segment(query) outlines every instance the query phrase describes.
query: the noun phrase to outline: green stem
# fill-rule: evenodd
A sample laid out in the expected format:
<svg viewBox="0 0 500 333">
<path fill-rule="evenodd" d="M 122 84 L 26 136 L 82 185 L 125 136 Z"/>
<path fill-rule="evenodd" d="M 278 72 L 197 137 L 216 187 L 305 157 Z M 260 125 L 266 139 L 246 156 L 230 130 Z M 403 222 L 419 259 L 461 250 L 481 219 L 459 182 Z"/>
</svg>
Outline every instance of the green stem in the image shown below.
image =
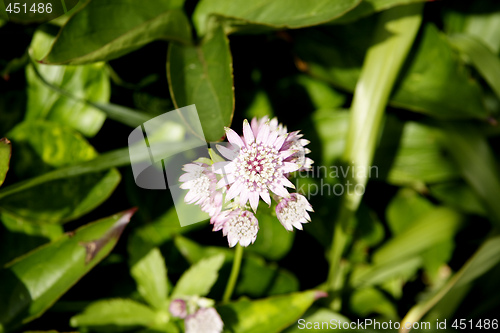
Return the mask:
<svg viewBox="0 0 500 333">
<path fill-rule="evenodd" d="M 232 269 L 230 275 L 222 300 L 224 303 L 229 301 L 231 297 L 236 284 L 237 279 L 239 274 L 243 253 L 243 247 L 238 243 L 236 246 Z"/>
<path fill-rule="evenodd" d="M 335 222 L 332 246 L 330 253 L 330 267 L 328 279 L 328 287 L 333 297 L 331 307 L 335 310 L 340 309 L 340 291 L 342 287 L 342 279 L 341 261 L 342 255 L 351 237 L 351 233 L 347 227 L 358 208 L 364 191 L 355 190 L 360 187 L 364 188 L 370 174 L 370 167 L 381 130 L 386 106 L 398 74 L 413 42 L 421 22 L 421 3 L 404 6 L 398 6 L 385 11 L 381 14 L 375 31 L 373 44 L 368 50 L 355 91 L 350 116 L 350 120 L 345 149 L 342 159 L 345 166 L 351 168 L 353 177 L 348 179 L 346 185 L 353 185 L 343 198 L 337 218 Z"/>
</svg>

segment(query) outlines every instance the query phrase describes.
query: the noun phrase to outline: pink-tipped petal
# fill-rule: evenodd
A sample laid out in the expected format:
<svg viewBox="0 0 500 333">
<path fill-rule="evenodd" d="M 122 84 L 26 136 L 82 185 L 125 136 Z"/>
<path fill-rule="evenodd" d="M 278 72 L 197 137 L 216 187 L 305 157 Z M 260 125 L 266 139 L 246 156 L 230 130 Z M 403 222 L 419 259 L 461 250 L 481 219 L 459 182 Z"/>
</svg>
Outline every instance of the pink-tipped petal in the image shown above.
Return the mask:
<svg viewBox="0 0 500 333">
<path fill-rule="evenodd" d="M 247 145 L 251 145 L 254 141 L 255 143 L 255 138 L 251 128 L 247 120 L 245 118 L 243 126 L 243 132 L 245 141 Z"/>
<path fill-rule="evenodd" d="M 230 143 L 237 146 L 237 147 L 242 148 L 245 146 L 244 143 L 240 137 L 235 131 L 231 129 L 226 127 L 225 129 L 227 138 Z"/>
</svg>

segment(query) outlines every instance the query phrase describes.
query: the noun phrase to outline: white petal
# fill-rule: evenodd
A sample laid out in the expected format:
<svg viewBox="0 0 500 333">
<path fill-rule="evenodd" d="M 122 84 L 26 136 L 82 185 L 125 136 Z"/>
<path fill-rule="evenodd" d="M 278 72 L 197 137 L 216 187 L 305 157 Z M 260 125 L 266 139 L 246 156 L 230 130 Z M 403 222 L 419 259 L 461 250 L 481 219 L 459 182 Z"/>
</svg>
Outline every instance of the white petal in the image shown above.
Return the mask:
<svg viewBox="0 0 500 333">
<path fill-rule="evenodd" d="M 255 138 L 251 128 L 247 120 L 245 118 L 243 126 L 243 130 L 244 138 L 247 144 L 248 145 L 253 144 L 251 143 L 255 142 Z"/>
<path fill-rule="evenodd" d="M 225 129 L 227 138 L 230 143 L 237 146 L 241 148 L 244 147 L 244 144 L 240 137 L 235 131 L 231 129 L 226 127 Z"/>
</svg>

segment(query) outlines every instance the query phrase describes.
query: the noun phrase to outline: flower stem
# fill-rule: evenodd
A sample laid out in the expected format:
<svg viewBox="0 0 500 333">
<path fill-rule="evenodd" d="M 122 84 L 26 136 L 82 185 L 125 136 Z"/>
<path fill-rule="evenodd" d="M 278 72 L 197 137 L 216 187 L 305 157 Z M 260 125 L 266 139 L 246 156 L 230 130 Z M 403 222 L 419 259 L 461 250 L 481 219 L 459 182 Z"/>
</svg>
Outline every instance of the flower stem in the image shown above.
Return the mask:
<svg viewBox="0 0 500 333">
<path fill-rule="evenodd" d="M 239 273 L 240 270 L 243 253 L 243 247 L 238 243 L 236 246 L 232 269 L 230 275 L 222 300 L 224 303 L 229 301 L 232 295 Z"/>
</svg>

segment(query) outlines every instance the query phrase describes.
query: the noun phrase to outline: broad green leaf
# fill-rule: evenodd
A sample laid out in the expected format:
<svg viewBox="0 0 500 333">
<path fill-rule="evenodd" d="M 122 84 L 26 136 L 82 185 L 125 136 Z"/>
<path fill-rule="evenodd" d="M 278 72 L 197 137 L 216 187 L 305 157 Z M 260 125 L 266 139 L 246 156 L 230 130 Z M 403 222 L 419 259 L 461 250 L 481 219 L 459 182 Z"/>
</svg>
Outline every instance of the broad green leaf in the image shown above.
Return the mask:
<svg viewBox="0 0 500 333">
<path fill-rule="evenodd" d="M 402 189 L 391 202 L 387 209 L 387 220 L 392 232 L 396 236 L 402 234 L 420 220 L 431 214 L 432 211 L 436 209 L 430 202 L 422 197 L 414 191 L 409 189 Z M 447 263 L 450 258 L 455 247 L 453 236 L 455 235 L 452 233 L 449 238 L 442 241 L 429 248 L 421 253 L 423 261 L 424 268 L 426 268 L 428 277 L 432 280 L 438 279 L 438 273 L 441 266 Z"/>
<path fill-rule="evenodd" d="M 252 246 L 248 247 L 248 251 L 257 253 L 267 259 L 274 260 L 278 260 L 285 256 L 288 253 L 292 246 L 295 234 L 292 232 L 288 232 L 281 224 L 274 213 L 275 212 L 274 207 L 269 208 L 262 206 L 260 210 L 255 214 L 259 222 L 259 231 L 257 239 Z"/>
<path fill-rule="evenodd" d="M 239 279 L 236 286 L 235 294 L 248 296 L 254 298 L 276 295 L 298 291 L 299 289 L 299 281 L 295 275 L 288 271 L 279 267 L 279 266 L 274 263 L 266 264 L 265 260 L 259 257 L 253 256 L 246 256 L 243 260 Z"/>
<path fill-rule="evenodd" d="M 389 204 L 386 211 L 386 218 L 391 231 L 395 235 L 399 235 L 411 226 L 416 221 L 422 218 L 431 211 L 432 211 L 434 207 L 432 203 L 422 197 L 416 192 L 410 189 L 401 189 L 392 200 Z"/>
<path fill-rule="evenodd" d="M 106 256 L 113 248 L 135 210 L 128 210 L 87 225 L 73 232 L 65 235 L 52 243 L 45 245 L 10 263 L 0 271 L 0 331 L 11 330 L 39 316 L 44 312 L 82 277 Z"/>
<path fill-rule="evenodd" d="M 185 296 L 203 296 L 207 295 L 211 288 L 218 278 L 218 273 L 224 261 L 224 254 L 220 254 L 202 260 L 196 263 L 183 274 L 175 286 L 172 293 L 171 298 L 177 298 Z"/>
<path fill-rule="evenodd" d="M 167 0 L 140 3 L 132 0 L 125 0 L 118 3 L 112 0 L 88 1 L 79 11 L 75 13 L 63 27 L 55 40 L 49 53 L 41 60 L 45 63 L 56 64 L 81 64 L 115 59 L 139 48 L 155 40 L 164 39 L 178 41 L 184 43 L 189 43 L 191 38 L 190 26 L 185 15 L 180 9 L 183 4 L 182 0 L 171 1 Z"/>
<path fill-rule="evenodd" d="M 143 327 L 160 327 L 169 321 L 169 317 L 168 313 L 164 312 L 157 313 L 145 305 L 128 299 L 111 299 L 109 300 L 102 300 L 95 302 L 90 305 L 81 313 L 71 318 L 70 323 L 72 327 L 86 328 L 95 331 L 101 331 L 106 332 L 120 330 L 128 330 Z"/>
<path fill-rule="evenodd" d="M 248 254 L 243 257 L 239 278 L 236 286 L 235 293 L 241 295 L 246 295 L 252 297 L 262 297 L 266 295 L 274 295 L 297 291 L 299 288 L 299 281 L 294 275 L 272 263 L 268 264 L 261 258 L 255 255 Z M 228 269 L 232 263 L 234 256 L 234 251 L 228 248 L 209 246 L 203 247 L 196 243 L 188 239 L 178 235 L 175 239 L 176 246 L 183 256 L 192 264 L 196 263 L 202 259 L 222 253 L 225 257 L 225 265 Z"/>
<path fill-rule="evenodd" d="M 500 198 L 500 177 L 498 168 L 495 157 L 485 137 L 477 129 L 466 124 L 445 124 L 444 129 L 440 136 L 442 141 L 455 161 L 461 174 L 474 191 L 484 202 L 490 216 L 490 220 L 498 226 L 500 223 L 500 205 L 498 205 L 498 198 Z"/>
<path fill-rule="evenodd" d="M 487 118 L 487 112 L 482 101 L 481 89 L 477 83 L 472 80 L 446 38 L 438 31 L 436 27 L 429 23 L 424 28 L 422 37 L 409 58 L 407 64 L 392 92 L 389 104 L 398 107 L 440 118 Z M 360 70 L 365 54 L 371 43 L 371 37 L 373 33 L 373 18 L 369 17 L 352 24 L 300 31 L 294 34 L 295 50 L 310 74 L 349 91 L 353 91 L 360 74 Z"/>
<path fill-rule="evenodd" d="M 420 217 L 398 235 L 388 241 L 374 253 L 373 259 L 376 264 L 382 264 L 410 258 L 419 254 L 435 245 L 453 237 L 453 236 L 460 226 L 462 218 L 458 213 L 453 210 L 446 208 L 437 208 Z"/>
<path fill-rule="evenodd" d="M 421 257 L 415 257 L 399 261 L 392 261 L 382 264 L 377 264 L 370 266 L 360 266 L 358 269 L 353 271 L 350 283 L 355 287 L 364 287 L 382 284 L 395 278 L 403 279 L 407 279 L 414 275 L 421 266 L 423 262 Z"/>
<path fill-rule="evenodd" d="M 459 61 L 447 39 L 440 33 L 434 25 L 429 24 L 425 27 L 424 35 L 418 50 L 400 86 L 395 92 L 392 99 L 395 106 L 405 107 L 413 111 L 425 113 L 440 118 L 487 118 L 487 113 L 481 98 L 481 91 L 477 83 L 470 78 L 463 65 Z"/>
<path fill-rule="evenodd" d="M 359 4 L 360 0 L 336 0 L 332 1 L 324 0 L 296 1 L 292 2 L 284 0 L 269 1 L 261 0 L 255 1 L 250 3 L 242 0 L 234 0 L 229 2 L 222 0 L 202 0 L 196 7 L 193 20 L 197 30 L 200 35 L 205 34 L 211 23 L 211 16 L 214 17 L 214 21 L 221 21 L 226 25 L 225 30 L 230 33 L 235 31 L 252 32 L 259 32 L 277 29 L 294 29 L 317 25 L 330 21 L 344 14 Z"/>
<path fill-rule="evenodd" d="M 180 45 L 175 43 L 171 43 L 168 50 L 167 71 L 170 93 L 177 109 L 188 105 L 195 104 L 205 137 L 207 141 L 219 141 L 224 135 L 224 126 L 230 127 L 234 108 L 234 99 L 232 69 L 232 60 L 229 46 L 229 42 L 222 29 L 218 27 L 209 35 L 202 40 L 201 45 L 193 46 Z"/>
<path fill-rule="evenodd" d="M 495 54 L 485 45 L 479 40 L 471 36 L 461 34 L 450 36 L 450 43 L 465 55 L 488 83 L 499 99 L 500 97 L 500 58 Z M 499 21 L 500 23 L 500 16 Z"/>
<path fill-rule="evenodd" d="M 100 63 L 82 66 L 51 66 L 39 64 L 33 64 L 25 69 L 28 83 L 28 98 L 26 120 L 48 120 L 69 126 L 90 137 L 95 135 L 101 128 L 106 117 L 104 113 L 81 100 L 104 103 L 109 101 L 110 93 L 110 87 L 108 75 L 104 68 L 105 63 Z M 37 75 L 36 71 L 50 84 L 76 97 L 75 99 L 63 95 L 45 84 Z"/>
<path fill-rule="evenodd" d="M 303 321 L 295 323 L 285 330 L 284 333 L 297 333 L 302 332 L 309 327 L 314 328 L 314 332 L 331 332 L 331 329 L 336 329 L 335 325 L 338 325 L 340 320 L 341 323 L 345 322 L 349 323 L 351 321 L 349 319 L 342 315 L 325 308 L 318 308 L 313 306 L 307 310 L 302 317 Z M 323 322 L 327 322 L 329 327 L 324 326 Z M 319 323 L 319 328 L 317 324 L 315 328 L 313 323 Z M 306 325 L 305 327 L 306 323 L 311 323 Z M 330 323 L 332 324 L 330 327 Z"/>
<path fill-rule="evenodd" d="M 359 316 L 365 318 L 374 313 L 380 314 L 385 318 L 394 320 L 398 320 L 398 315 L 395 306 L 382 292 L 374 288 L 370 287 L 355 290 L 351 297 L 350 302 L 351 310 L 355 312 Z"/>
<path fill-rule="evenodd" d="M 17 175 L 24 177 L 42 174 L 52 169 L 64 167 L 96 158 L 98 155 L 96 151 L 82 135 L 71 129 L 60 124 L 41 120 L 36 121 L 23 121 L 8 133 L 12 139 L 16 154 L 13 167 Z"/>
<path fill-rule="evenodd" d="M 459 178 L 459 172 L 457 171 L 455 163 L 443 155 L 442 151 L 443 149 L 438 136 L 433 128 L 425 125 L 413 122 L 407 122 L 404 126 L 399 148 L 396 152 L 395 158 L 388 175 L 388 182 L 398 185 L 409 185 L 417 188 L 421 187 L 421 183 L 435 183 Z"/>
<path fill-rule="evenodd" d="M 9 167 L 11 155 L 11 151 L 12 149 L 10 141 L 6 138 L 2 138 L 1 140 L 0 138 L 0 186 L 2 185 L 6 177 Z"/>
<path fill-rule="evenodd" d="M 474 1 L 457 3 L 460 9 L 448 8 L 444 13 L 444 30 L 449 34 L 464 34 L 476 38 L 487 46 L 493 53 L 498 54 L 500 50 L 500 6 L 497 1 Z"/>
<path fill-rule="evenodd" d="M 313 105 L 316 110 L 325 109 L 336 109 L 341 108 L 345 102 L 346 96 L 335 90 L 332 86 L 321 80 L 318 80 L 306 75 L 299 75 L 296 79 L 298 84 L 299 84 L 306 90 L 309 97 Z"/>
<path fill-rule="evenodd" d="M 230 332 L 247 333 L 259 333 L 263 332 L 270 333 L 275 333 L 280 332 L 298 320 L 317 298 L 324 296 L 322 292 L 312 290 L 271 297 L 252 301 L 247 299 L 243 299 L 217 307 L 217 309 L 224 323 L 225 329 Z"/>
<path fill-rule="evenodd" d="M 414 59 L 400 85 L 394 93 L 392 100 L 395 106 L 405 107 L 413 111 L 420 112 L 440 118 L 487 118 L 487 112 L 482 102 L 481 91 L 477 83 L 470 78 L 463 65 L 459 61 L 451 46 L 445 37 L 439 33 L 435 25 L 429 24 L 425 28 L 423 38 Z"/>
<path fill-rule="evenodd" d="M 362 0 L 360 4 L 351 11 L 335 20 L 329 23 L 340 24 L 348 22 L 354 21 L 365 16 L 388 9 L 395 6 L 404 5 L 414 2 L 422 2 L 426 0 Z"/>
<path fill-rule="evenodd" d="M 138 290 L 141 295 L 150 305 L 156 309 L 164 309 L 167 298 L 167 269 L 165 265 L 165 262 L 158 248 L 153 248 L 143 257 L 133 264 L 131 268 L 131 274 L 137 284 Z"/>
<path fill-rule="evenodd" d="M 121 179 L 120 173 L 116 169 L 112 169 L 63 179 L 59 179 L 40 184 L 24 191 L 18 192 L 0 200 L 0 209 L 8 212 L 19 218 L 35 223 L 59 223 L 69 221 L 77 218 L 92 210 L 106 200 L 112 193 Z M 36 121 L 38 122 L 23 122 L 10 132 L 14 145 L 18 152 L 16 161 L 14 165 L 16 173 L 21 176 L 34 176 L 47 171 L 91 160 L 97 156 L 95 150 L 78 133 L 54 123 Z"/>
<path fill-rule="evenodd" d="M 472 189 L 469 185 L 462 181 L 458 181 L 456 182 L 452 182 L 440 183 L 432 185 L 429 188 L 431 195 L 445 204 L 459 211 L 475 214 L 483 216 L 488 216 L 481 198 Z"/>
<path fill-rule="evenodd" d="M 59 238 L 63 233 L 63 229 L 61 225 L 43 224 L 38 224 L 30 223 L 4 212 L 2 212 L 0 216 L 3 226 L 2 231 L 0 231 L 0 267 L 6 263 L 44 244 Z"/>
</svg>

